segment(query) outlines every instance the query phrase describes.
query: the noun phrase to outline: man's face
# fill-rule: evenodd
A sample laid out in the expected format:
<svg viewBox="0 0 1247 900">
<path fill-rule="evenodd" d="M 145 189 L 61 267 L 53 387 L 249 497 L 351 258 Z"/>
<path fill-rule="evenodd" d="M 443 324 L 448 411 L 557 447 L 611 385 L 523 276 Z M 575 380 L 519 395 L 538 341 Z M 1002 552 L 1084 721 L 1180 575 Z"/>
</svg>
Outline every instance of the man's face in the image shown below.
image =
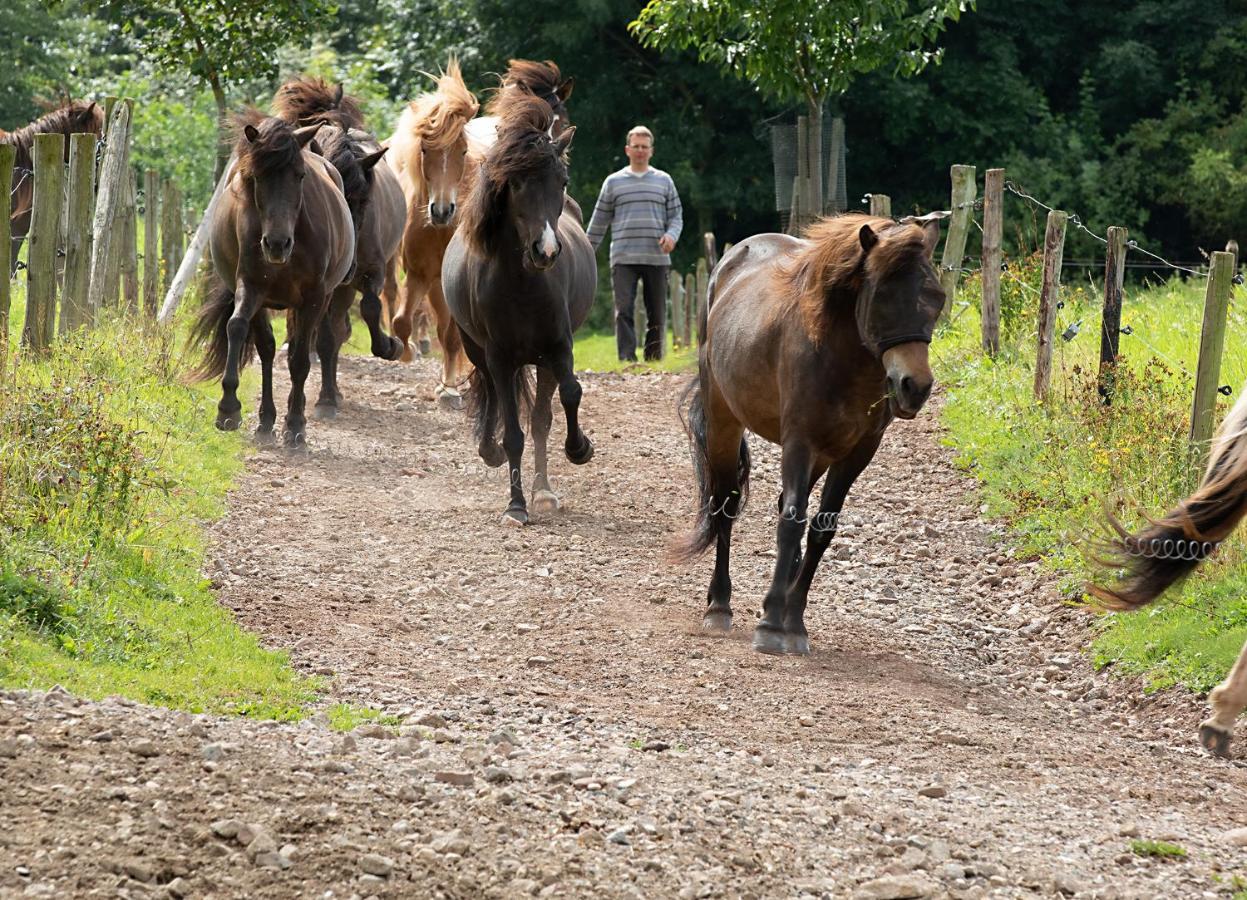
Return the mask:
<svg viewBox="0 0 1247 900">
<path fill-rule="evenodd" d="M 629 137 L 626 149 L 626 153 L 631 163 L 638 166 L 643 166 L 648 164 L 653 151 L 652 141 L 650 137 L 639 134 Z"/>
</svg>

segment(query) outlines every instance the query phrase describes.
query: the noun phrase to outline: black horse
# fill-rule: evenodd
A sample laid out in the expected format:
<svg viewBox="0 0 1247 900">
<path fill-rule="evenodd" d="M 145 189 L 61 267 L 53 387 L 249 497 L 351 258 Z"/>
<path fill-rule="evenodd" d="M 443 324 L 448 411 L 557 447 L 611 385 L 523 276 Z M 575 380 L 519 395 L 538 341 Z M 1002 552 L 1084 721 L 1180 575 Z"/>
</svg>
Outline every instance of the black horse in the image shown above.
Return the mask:
<svg viewBox="0 0 1247 900">
<path fill-rule="evenodd" d="M 534 504 L 540 509 L 557 510 L 559 503 L 547 480 L 546 442 L 552 422 L 551 401 L 556 386 L 567 418 L 566 454 L 571 462 L 582 465 L 593 457 L 593 445 L 577 423 L 581 389 L 574 372 L 572 336 L 591 308 L 597 279 L 595 256 L 581 225 L 563 204 L 568 175 L 566 155 L 576 129 L 549 136 L 554 119 L 549 104 L 529 95 L 509 103 L 499 122 L 497 140 L 483 161 L 476 182 L 443 261 L 442 278 L 447 304 L 462 334 L 467 355 L 474 365 L 469 391 L 480 455 L 488 466 L 509 463 L 511 499 L 502 522 L 523 525 L 529 520 L 519 472 L 525 438 L 520 421 L 519 388 L 531 363 L 537 366 L 537 384 L 531 419 L 535 458 Z M 497 428 L 500 411 L 503 428 L 502 447 L 497 442 Z"/>
</svg>

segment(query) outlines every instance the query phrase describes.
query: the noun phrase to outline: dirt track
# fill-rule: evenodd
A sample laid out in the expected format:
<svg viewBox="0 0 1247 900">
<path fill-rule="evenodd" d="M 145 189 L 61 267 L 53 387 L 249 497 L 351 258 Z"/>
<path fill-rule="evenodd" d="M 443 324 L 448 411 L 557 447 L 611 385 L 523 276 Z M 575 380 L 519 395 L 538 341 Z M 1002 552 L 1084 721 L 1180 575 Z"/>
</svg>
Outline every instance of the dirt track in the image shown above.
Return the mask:
<svg viewBox="0 0 1247 900">
<path fill-rule="evenodd" d="M 1195 749 L 1200 704 L 1183 694 L 1144 701 L 1136 685 L 1093 674 L 1079 650 L 1087 635 L 1084 616 L 1065 610 L 1033 563 L 1002 556 L 994 528 L 979 521 L 968 482 L 952 469 L 930 413 L 895 427 L 845 505 L 852 529 L 836 539 L 813 588 L 807 618 L 814 654 L 805 659 L 763 657 L 749 647 L 749 630 L 771 572 L 778 456 L 755 442 L 754 497 L 735 534 L 736 631 L 725 640 L 696 631 L 711 561 L 670 567 L 662 551 L 691 511 L 689 464 L 673 407 L 679 379 L 665 376 L 587 376 L 582 411 L 598 455 L 583 468 L 552 455 L 552 479 L 567 508 L 519 530 L 499 526 L 507 481 L 475 459 L 461 417 L 431 403 L 432 363 L 408 367 L 349 357 L 340 379 L 348 400 L 335 423 L 309 423 L 310 456 L 261 451 L 219 525 L 211 569 L 222 600 L 269 645 L 289 648 L 296 667 L 330 677 L 331 697 L 380 707 L 405 719 L 399 737 L 370 729 L 344 738 L 315 720 L 291 727 L 184 715 L 122 703 L 86 704 L 60 694 L 0 696 L 0 896 L 793 896 L 1230 896 L 1233 875 L 1247 876 L 1247 849 L 1225 833 L 1247 825 L 1247 765 L 1213 758 Z M 1146 859 L 1129 851 L 1132 838 L 1172 840 L 1188 851 L 1185 860 Z"/>
</svg>

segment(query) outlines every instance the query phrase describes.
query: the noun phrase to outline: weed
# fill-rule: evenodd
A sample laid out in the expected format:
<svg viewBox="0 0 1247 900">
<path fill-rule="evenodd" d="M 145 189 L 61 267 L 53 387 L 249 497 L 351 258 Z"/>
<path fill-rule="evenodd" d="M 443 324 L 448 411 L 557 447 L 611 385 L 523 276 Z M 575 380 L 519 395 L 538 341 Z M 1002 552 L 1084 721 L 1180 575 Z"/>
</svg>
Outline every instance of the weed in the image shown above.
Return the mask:
<svg viewBox="0 0 1247 900">
<path fill-rule="evenodd" d="M 1179 845 L 1170 842 L 1137 839 L 1130 842 L 1130 850 L 1137 855 L 1145 857 L 1172 858 L 1183 858 L 1187 857 L 1187 851 Z"/>
</svg>

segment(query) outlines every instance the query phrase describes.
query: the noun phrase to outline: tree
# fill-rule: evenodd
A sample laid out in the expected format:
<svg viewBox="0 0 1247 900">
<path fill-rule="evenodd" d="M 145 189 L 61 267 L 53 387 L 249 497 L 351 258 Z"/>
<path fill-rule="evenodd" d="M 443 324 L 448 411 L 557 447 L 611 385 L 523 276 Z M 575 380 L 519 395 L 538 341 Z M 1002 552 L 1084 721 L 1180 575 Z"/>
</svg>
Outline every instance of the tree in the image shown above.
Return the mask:
<svg viewBox="0 0 1247 900">
<path fill-rule="evenodd" d="M 227 92 L 230 86 L 248 79 L 270 77 L 276 71 L 277 50 L 291 43 L 292 36 L 313 34 L 316 28 L 327 24 L 333 8 L 329 0 L 104 0 L 99 12 L 134 38 L 142 55 L 158 67 L 173 73 L 187 73 L 201 79 L 211 90 L 223 128 L 229 106 Z M 224 141 L 218 151 L 217 175 L 223 170 L 228 151 Z"/>
<path fill-rule="evenodd" d="M 860 75 L 891 66 L 895 75 L 915 75 L 940 55 L 932 45 L 950 19 L 955 21 L 975 0 L 777 0 L 763 5 L 750 0 L 651 0 L 629 28 L 643 44 L 654 48 L 695 49 L 700 59 L 752 84 L 762 95 L 780 102 L 803 101 L 809 116 L 809 145 L 816 158 L 821 158 L 823 106 L 828 99 L 838 99 Z M 808 167 L 812 197 L 822 198 L 821 163 Z"/>
</svg>

